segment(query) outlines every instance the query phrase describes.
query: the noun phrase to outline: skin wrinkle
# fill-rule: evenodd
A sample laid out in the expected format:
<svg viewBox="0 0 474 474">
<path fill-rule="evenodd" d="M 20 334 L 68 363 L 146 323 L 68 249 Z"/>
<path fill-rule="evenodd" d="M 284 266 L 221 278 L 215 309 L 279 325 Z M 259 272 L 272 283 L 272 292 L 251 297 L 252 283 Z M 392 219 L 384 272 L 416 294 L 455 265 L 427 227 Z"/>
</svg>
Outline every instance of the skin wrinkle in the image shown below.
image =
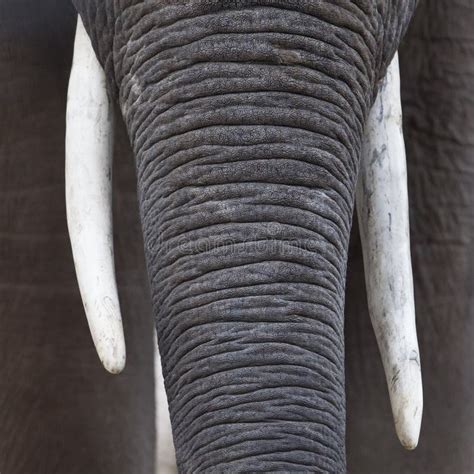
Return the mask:
<svg viewBox="0 0 474 474">
<path fill-rule="evenodd" d="M 289 145 L 291 144 L 285 145 L 299 151 L 302 156 L 299 159 L 300 162 L 305 162 L 309 165 L 317 165 L 327 176 L 331 176 L 331 175 L 337 179 L 339 173 L 344 175 L 349 178 L 348 170 L 343 170 L 339 171 L 338 165 L 333 162 L 337 161 L 331 157 L 330 153 L 322 149 L 316 149 L 313 147 L 306 147 L 305 145 L 298 146 L 297 144 Z M 235 156 L 238 150 L 233 150 L 225 149 L 220 153 L 222 163 L 237 163 L 251 158 L 245 158 L 242 160 L 238 160 Z M 154 180 L 161 177 L 161 173 L 150 169 L 150 174 L 153 172 L 152 176 L 146 176 L 146 171 L 141 173 L 142 178 L 144 181 L 144 186 L 148 186 L 148 181 L 151 181 L 150 185 L 153 185 Z M 263 158 L 267 152 L 268 148 L 272 147 L 275 151 L 276 157 L 273 156 L 269 159 L 278 159 L 281 154 L 280 150 L 282 146 L 278 145 L 269 145 L 262 148 L 262 153 L 258 154 Z M 309 154 L 310 157 L 314 156 L 314 152 L 317 151 L 320 158 L 318 162 L 307 161 L 308 154 L 305 154 L 305 149 L 308 148 L 311 150 Z M 258 160 L 259 156 L 255 153 L 254 149 L 247 149 L 243 155 L 250 154 Z M 340 184 L 338 183 L 337 185 L 348 190 L 348 183 Z M 187 171 L 189 169 L 193 169 L 188 166 L 183 166 L 183 171 Z M 220 148 L 216 148 L 216 151 L 212 153 L 212 157 L 216 156 L 217 152 Z M 326 166 L 327 162 L 331 162 L 331 167 Z M 189 165 L 191 160 L 184 164 Z M 292 156 L 291 161 L 296 161 Z M 352 180 L 348 179 L 346 180 L 350 182 Z M 300 187 L 305 187 L 304 185 L 300 185 Z M 324 137 L 320 137 L 324 141 Z M 177 166 L 182 166 L 181 163 Z M 170 193 L 166 196 L 169 197 Z M 226 159 L 228 155 L 230 157 Z"/>
<path fill-rule="evenodd" d="M 302 319 L 306 318 L 311 321 L 312 317 L 303 315 L 296 310 L 293 311 L 292 320 L 299 323 L 299 331 L 302 332 Z M 306 303 L 314 305 L 314 303 L 308 300 L 305 300 L 300 296 L 301 301 L 294 300 L 288 299 L 288 301 L 295 303 L 299 302 L 303 308 Z M 330 312 L 337 313 L 337 310 L 329 306 L 329 304 L 323 302 L 318 304 L 318 306 L 324 307 Z M 274 293 L 268 294 L 262 293 L 257 296 L 264 296 L 262 297 L 270 296 L 281 295 L 281 293 Z M 328 338 L 332 337 L 331 336 L 331 332 L 326 331 L 324 335 Z M 234 323 L 235 321 L 226 320 L 224 324 Z M 185 330 L 182 334 L 181 332 L 178 337 L 183 337 L 186 332 Z M 248 322 L 267 322 L 265 321 L 257 321 L 253 320 Z M 335 339 L 331 342 L 338 343 L 337 339 Z M 280 296 L 281 300 L 285 300 L 284 296 Z M 338 336 L 338 331 L 334 331 L 335 335 Z M 209 294 L 213 294 L 215 292 L 208 292 Z M 205 303 L 201 305 L 202 307 L 208 303 Z M 244 322 L 241 318 L 240 322 Z M 276 306 L 274 302 L 273 300 L 273 305 Z M 271 306 L 271 304 L 268 305 Z"/>
<path fill-rule="evenodd" d="M 318 334 L 315 335 L 310 331 L 301 331 L 300 326 L 299 335 L 301 341 L 299 345 L 287 343 L 286 341 L 280 341 L 279 343 L 299 348 L 303 351 L 309 351 L 313 352 L 313 348 L 306 345 L 304 336 L 310 335 L 314 335 L 316 339 L 318 339 Z M 187 355 L 191 355 L 193 350 L 194 350 L 202 345 L 202 341 L 197 340 L 193 346 L 189 347 L 187 352 L 182 354 L 183 364 Z M 274 340 L 273 336 L 271 337 L 266 336 L 263 330 L 265 327 L 264 322 L 261 325 L 261 341 L 278 342 Z M 238 342 L 240 336 L 238 331 L 230 337 L 226 338 L 226 341 L 231 342 Z M 332 360 L 323 355 L 332 365 L 333 363 L 335 367 L 340 361 L 338 360 Z M 214 346 L 218 346 L 218 344 L 213 344 L 213 341 L 206 341 L 210 347 Z M 198 362 L 205 359 L 205 356 L 198 358 L 196 358 L 196 362 Z M 226 324 L 234 324 L 236 321 L 226 321 Z M 321 334 L 321 339 L 328 336 Z M 243 341 L 242 341 L 242 346 L 248 343 Z M 243 347 L 237 350 L 245 350 Z M 173 352 L 179 353 L 179 349 Z M 204 348 L 203 352 L 205 355 L 206 351 Z M 169 354 L 172 358 L 173 353 Z M 337 340 L 333 342 L 337 344 Z M 296 324 L 302 325 L 299 323 L 293 323 Z M 194 362 L 194 355 L 192 359 Z M 258 331 L 259 327 L 255 330 Z"/>
<path fill-rule="evenodd" d="M 324 335 L 328 342 L 336 346 L 339 342 L 338 339 L 341 328 L 340 326 L 334 326 L 330 319 L 327 320 Z M 302 315 L 296 310 L 291 318 L 291 323 L 298 324 L 298 334 L 312 334 L 307 332 L 305 324 L 309 323 L 301 321 L 305 319 L 310 323 L 312 319 L 310 315 Z M 216 323 L 214 321 L 195 323 L 186 327 L 180 332 L 179 337 L 184 338 L 187 331 L 193 331 L 193 329 L 201 328 L 204 326 L 223 324 L 232 324 L 236 322 L 227 318 L 224 322 Z M 254 324 L 258 329 L 258 324 L 265 324 L 269 322 L 276 324 L 280 322 L 271 320 L 263 314 L 260 315 L 261 320 L 255 320 L 250 313 L 247 321 L 245 318 L 245 312 L 239 320 L 244 328 L 246 324 Z M 179 338 L 174 336 L 171 332 L 169 335 L 164 335 L 162 339 L 166 340 L 166 337 L 176 340 Z M 321 333 L 317 329 L 313 329 L 313 335 L 318 338 Z M 337 312 L 330 309 L 326 313 L 331 316 Z M 271 316 L 274 318 L 279 315 L 273 312 Z M 231 326 L 229 334 L 233 334 L 234 332 Z M 339 355 L 334 353 L 333 356 L 337 357 Z M 187 323 L 192 324 L 192 321 Z M 190 350 L 188 347 L 186 351 Z M 325 307 L 324 303 L 322 306 Z"/>
<path fill-rule="evenodd" d="M 224 0 L 159 1 L 75 0 L 107 75 L 111 93 L 118 99 L 135 153 L 140 210 L 152 298 L 175 439 L 178 465 L 181 472 L 243 472 L 282 471 L 345 472 L 345 415 L 343 313 L 347 253 L 363 125 L 381 73 L 395 51 L 415 2 L 409 0 L 384 2 L 381 10 L 378 1 Z M 92 15 L 91 5 L 101 11 Z"/>
<path fill-rule="evenodd" d="M 337 116 L 331 114 L 331 117 L 325 116 L 326 119 L 331 120 L 332 120 L 337 123 L 338 121 Z M 253 99 L 252 94 L 262 93 L 262 91 L 252 91 L 251 93 L 246 96 L 251 100 Z M 225 93 L 221 94 L 218 94 L 214 93 L 213 96 L 219 95 L 223 96 L 230 95 Z M 271 94 L 271 91 L 267 91 L 266 94 Z M 280 96 L 281 98 L 280 94 L 275 94 L 275 96 Z M 347 124 L 343 122 L 344 126 L 348 125 Z M 185 151 L 193 151 L 189 149 Z M 294 92 L 291 94 L 296 95 Z M 180 102 L 184 104 L 184 101 Z M 322 102 L 326 102 L 328 101 L 324 101 Z"/>
<path fill-rule="evenodd" d="M 339 225 L 344 226 L 338 218 L 337 214 L 328 212 L 327 214 L 324 208 L 318 206 L 318 210 L 327 222 L 333 228 L 335 232 L 340 232 L 340 229 L 335 226 Z M 188 213 L 177 213 L 168 217 L 168 219 L 163 221 L 163 224 L 170 223 L 170 232 L 179 221 L 175 220 L 186 216 L 189 217 L 193 215 L 192 213 L 195 207 L 197 208 L 200 203 L 198 203 L 191 205 Z M 278 206 L 291 208 L 293 206 L 285 205 L 284 198 L 288 193 L 283 193 L 281 199 L 271 195 L 269 197 L 269 206 L 280 207 Z M 293 209 L 297 210 L 301 209 L 305 214 L 307 213 L 308 217 L 315 214 L 315 211 L 305 205 L 305 201 L 303 199 L 297 203 L 301 207 L 293 207 Z M 206 203 L 209 205 L 218 205 L 218 202 L 212 201 L 214 202 Z M 266 196 L 264 190 L 262 193 L 264 199 Z M 248 186 L 253 186 L 250 182 Z M 262 202 L 264 206 L 264 202 L 261 196 Z M 297 200 L 299 196 L 295 196 Z M 243 204 L 246 204 L 245 200 Z M 331 225 L 334 224 L 334 227 Z"/>
<path fill-rule="evenodd" d="M 305 254 L 300 253 L 298 256 L 295 251 L 291 256 L 301 267 L 305 267 L 311 270 L 317 270 L 318 266 L 317 265 L 322 263 L 330 265 L 337 274 L 338 270 L 336 266 L 331 264 L 329 260 L 320 260 L 318 256 L 312 254 L 316 253 L 314 249 Z M 220 252 L 221 256 L 223 265 L 221 267 L 212 269 L 212 271 L 219 271 L 227 268 L 225 256 L 229 250 L 228 246 L 222 246 L 223 252 Z M 238 245 L 232 245 L 233 252 L 236 250 L 242 252 L 248 251 L 247 250 L 245 243 Z M 200 253 L 202 257 L 207 253 L 206 257 L 219 258 L 220 256 L 215 254 L 218 252 L 201 252 Z M 251 262 L 245 262 L 241 264 L 244 266 L 259 263 L 252 260 Z M 307 260 L 312 260 L 316 265 L 310 265 L 303 263 Z M 331 282 L 337 287 L 339 279 L 331 279 Z M 280 259 L 280 261 L 285 262 L 289 257 L 288 255 L 285 259 Z M 269 243 L 267 239 L 263 239 L 259 242 L 264 242 Z M 292 248 L 292 246 L 287 246 L 287 248 Z M 184 258 L 184 256 L 179 258 L 179 259 Z M 273 255 L 277 254 L 275 251 Z M 166 280 L 166 277 L 162 278 Z M 184 267 L 186 267 L 185 263 Z"/>
<path fill-rule="evenodd" d="M 204 425 L 206 424 L 200 420 L 200 416 L 193 415 L 196 419 L 201 421 L 200 425 L 202 426 L 200 429 L 193 433 L 193 437 L 198 434 L 205 431 L 213 426 L 217 427 L 221 426 L 225 426 L 228 424 L 242 424 L 237 421 L 230 421 L 226 420 L 221 423 L 208 426 Z M 276 423 L 280 422 L 291 423 L 297 423 L 299 422 L 292 419 L 278 419 L 272 418 L 271 422 Z M 235 410 L 239 410 L 245 411 L 242 405 L 236 405 L 231 407 Z M 213 442 L 219 441 L 221 437 L 217 437 L 209 442 L 210 447 L 212 447 Z M 273 398 L 269 398 L 266 400 L 261 400 L 264 402 L 273 402 Z M 324 428 L 326 428 L 326 432 L 329 430 L 327 425 L 323 424 Z M 253 423 L 247 422 L 246 423 L 250 428 Z M 316 443 L 316 450 L 318 450 L 318 447 L 324 443 L 320 443 L 319 446 Z M 199 451 L 199 448 L 196 448 L 196 451 Z"/>
<path fill-rule="evenodd" d="M 298 140 L 297 144 L 284 144 L 285 147 L 289 147 L 293 150 L 298 150 L 301 155 L 300 160 L 308 161 L 308 155 L 313 157 L 315 152 L 318 152 L 318 165 L 322 166 L 326 163 L 331 162 L 333 170 L 326 169 L 334 174 L 334 176 L 337 176 L 336 171 L 346 177 L 349 183 L 351 180 L 348 170 L 340 170 L 340 166 L 336 159 L 331 159 L 331 152 L 323 148 L 326 148 L 324 144 L 320 143 L 318 149 L 315 148 L 303 142 L 307 141 L 308 135 L 305 131 L 304 138 L 295 130 Z M 246 156 L 247 153 L 256 158 L 260 157 L 264 157 L 270 144 L 264 146 L 260 144 L 258 149 L 261 153 L 256 154 L 252 145 L 247 145 L 247 147 L 233 147 L 235 150 L 229 149 L 229 144 L 226 144 L 221 153 L 223 162 L 229 162 L 238 161 L 238 156 Z M 143 180 L 145 187 L 148 181 L 153 181 L 147 175 L 147 168 L 146 168 L 140 172 L 139 179 Z M 272 145 L 277 155 L 281 155 L 281 144 L 277 143 Z M 215 156 L 218 150 L 220 149 L 217 144 L 209 145 L 207 146 L 212 148 L 212 156 Z M 182 161 L 181 154 L 176 153 L 175 156 L 180 161 L 174 166 L 182 166 Z M 160 177 L 161 173 L 150 168 L 150 173 L 153 172 L 153 176 Z M 279 138 L 275 133 L 275 139 Z M 242 151 L 245 153 L 238 153 Z M 235 154 L 237 157 L 234 158 Z"/>
<path fill-rule="evenodd" d="M 171 245 L 174 241 L 180 247 L 187 242 L 186 238 L 191 237 L 198 249 L 200 242 L 209 242 L 213 248 L 217 248 L 220 242 L 226 245 L 234 245 L 243 241 L 242 230 L 247 227 L 253 238 L 249 234 L 247 240 L 254 243 L 265 239 L 286 242 L 296 233 L 296 227 L 300 228 L 304 235 L 304 240 L 312 241 L 307 237 L 316 238 L 322 237 L 325 244 L 332 244 L 336 243 L 330 238 L 335 234 L 343 238 L 342 230 L 335 227 L 338 223 L 327 216 L 325 211 L 321 210 L 322 204 L 312 212 L 305 211 L 303 206 L 300 207 L 302 216 L 309 218 L 313 218 L 319 214 L 323 221 L 320 229 L 315 230 L 307 226 L 307 220 L 297 218 L 299 213 L 294 211 L 294 215 L 286 222 L 275 221 L 272 214 L 274 210 L 295 210 L 300 202 L 297 196 L 291 196 L 280 186 L 282 196 L 294 197 L 294 205 L 282 205 L 274 202 L 272 197 L 266 202 L 262 202 L 262 197 L 258 197 L 257 202 L 260 206 L 259 212 L 254 212 L 251 206 L 250 197 L 246 198 L 249 202 L 239 203 L 239 207 L 242 214 L 238 220 L 228 221 L 223 220 L 226 216 L 225 212 L 217 206 L 209 205 L 204 206 L 213 214 L 212 220 L 203 225 L 191 212 L 184 213 L 181 217 L 189 219 L 187 228 L 182 226 L 183 219 L 162 219 L 160 214 L 153 212 L 149 219 L 155 225 L 160 225 L 163 229 L 162 233 L 154 239 L 153 234 L 145 236 L 149 239 L 150 245 L 161 244 L 166 245 L 166 249 L 160 249 L 160 254 L 171 249 Z M 226 230 L 229 226 L 233 226 L 237 235 L 230 240 L 226 236 Z M 258 238 L 251 225 L 256 226 L 265 233 Z M 207 236 L 210 227 L 213 227 L 213 238 L 212 242 L 208 240 Z M 246 188 L 257 184 L 268 187 L 268 183 L 252 183 L 246 183 Z M 333 199 L 327 199 L 323 201 L 332 206 Z M 168 226 L 169 220 L 173 221 L 174 226 Z M 271 231 L 278 232 L 277 236 L 272 236 Z M 192 205 L 194 210 L 202 206 Z M 332 262 L 332 256 L 327 256 L 328 260 Z M 303 188 L 300 192 L 305 192 L 307 188 Z M 174 258 L 175 263 L 179 258 Z M 219 186 L 221 190 L 225 186 Z M 234 201 L 226 199 L 230 203 Z M 266 193 L 262 192 L 264 198 Z M 303 238 L 300 234 L 299 239 Z"/>
<path fill-rule="evenodd" d="M 282 26 L 273 21 L 272 30 L 259 29 L 259 22 L 263 20 L 261 15 L 256 17 L 253 10 L 245 11 L 233 12 L 233 15 L 228 17 L 225 23 L 221 23 L 215 26 L 218 32 L 212 35 L 207 35 L 207 39 L 211 38 L 218 41 L 220 36 L 225 36 L 226 33 L 230 33 L 242 35 L 255 32 L 262 32 L 278 34 L 290 33 L 294 35 L 298 35 L 302 38 L 309 38 L 321 41 L 337 49 L 341 42 L 330 43 L 331 37 L 321 38 L 316 37 L 313 30 L 308 30 L 308 25 L 304 17 L 299 16 L 290 11 L 287 12 L 286 18 L 291 21 L 293 14 L 299 23 L 292 26 L 291 32 L 285 30 L 286 24 Z M 172 40 L 174 31 L 168 31 L 169 28 L 163 29 L 164 38 L 163 39 L 165 44 L 160 46 L 160 42 L 157 43 L 158 51 L 151 49 L 148 53 L 147 59 L 143 60 L 142 67 L 156 54 L 159 53 L 162 47 L 169 48 L 173 45 L 165 45 Z M 216 16 L 206 16 L 185 21 L 193 24 L 194 28 L 199 30 L 197 23 L 198 21 L 202 22 L 204 32 L 201 32 L 201 36 L 195 37 L 191 42 L 186 44 L 186 47 L 197 41 L 205 37 L 205 27 L 210 22 L 214 20 Z M 231 25 L 233 21 L 237 21 L 243 24 L 251 24 L 252 28 L 247 30 L 244 28 L 237 33 L 232 31 Z M 150 40 L 146 36 L 148 32 L 144 32 L 142 35 L 143 40 Z M 152 25 L 149 30 L 152 34 L 156 31 Z M 186 29 L 186 24 L 182 25 L 180 23 L 179 28 Z M 139 49 L 130 54 L 137 54 L 142 52 Z M 338 38 L 334 34 L 334 38 Z M 131 37 L 130 41 L 134 41 Z"/>
<path fill-rule="evenodd" d="M 283 244 L 289 241 L 289 234 L 294 235 L 297 227 L 301 230 L 305 230 L 311 237 L 318 238 L 322 237 L 324 241 L 323 249 L 326 245 L 332 245 L 336 242 L 329 237 L 333 235 L 333 231 L 341 236 L 341 231 L 330 225 L 328 227 L 328 221 L 333 222 L 325 216 L 323 212 L 320 212 L 324 221 L 322 227 L 327 232 L 316 231 L 307 227 L 297 220 L 292 219 L 292 221 L 286 223 L 282 223 L 275 221 L 267 221 L 267 223 L 271 223 L 285 229 L 286 233 L 286 240 L 273 239 L 271 235 L 267 232 L 260 238 L 242 240 L 243 238 L 233 238 L 232 241 L 226 239 L 226 227 L 233 227 L 257 225 L 261 226 L 266 223 L 266 216 L 271 216 L 272 212 L 281 210 L 286 212 L 293 209 L 296 214 L 296 206 L 289 206 L 261 203 L 262 212 L 257 215 L 237 221 L 222 222 L 219 218 L 226 217 L 211 206 L 209 210 L 214 214 L 214 222 L 205 225 L 193 226 L 192 230 L 184 230 L 180 233 L 178 229 L 170 226 L 170 230 L 174 230 L 173 235 L 166 235 L 166 227 L 164 225 L 167 221 L 161 223 L 165 229 L 158 239 L 150 244 L 154 245 L 166 242 L 167 247 L 171 244 L 173 240 L 179 240 L 175 243 L 180 247 L 190 233 L 197 249 L 200 249 L 200 243 L 207 244 L 211 244 L 206 234 L 209 232 L 209 228 L 212 227 L 214 232 L 223 236 L 220 240 L 217 235 L 212 241 L 212 250 L 225 246 L 236 246 L 244 242 L 255 244 L 259 242 L 270 241 L 280 242 Z M 172 218 L 177 220 L 176 224 L 186 217 L 192 222 L 191 214 L 181 216 L 177 218 Z M 312 218 L 318 213 L 309 213 L 303 210 L 303 217 Z M 311 239 L 300 240 L 304 237 L 300 235 L 297 240 L 303 243 L 306 241 L 311 242 Z M 183 257 L 175 257 L 171 263 L 176 263 Z M 327 262 L 333 262 L 331 255 L 327 257 Z M 314 245 L 319 247 L 320 243 L 315 241 Z M 303 245 L 298 245 L 298 248 L 307 248 Z M 247 207 L 242 207 L 241 212 L 245 211 Z M 165 253 L 160 251 L 160 257 Z M 200 208 L 202 206 L 192 206 Z"/>
<path fill-rule="evenodd" d="M 242 71 L 238 64 L 218 62 L 209 66 L 216 68 L 213 78 L 207 79 L 213 84 L 205 84 L 206 77 L 202 78 L 199 69 L 200 64 L 189 67 L 196 70 L 196 80 L 190 85 L 185 84 L 185 75 L 181 71 L 173 72 L 161 80 L 146 99 L 151 100 L 156 100 L 161 97 L 164 101 L 169 94 L 171 101 L 179 103 L 187 97 L 200 98 L 198 87 L 200 82 L 204 82 L 203 86 L 207 87 L 201 95 L 207 96 L 211 89 L 213 94 L 220 93 L 223 76 L 229 81 L 235 82 L 235 89 L 244 92 L 260 91 L 265 90 L 269 93 L 273 89 L 281 92 L 280 85 L 273 82 L 271 73 L 273 68 L 279 68 L 282 74 L 287 74 L 293 83 L 292 94 L 296 93 L 299 88 L 303 94 L 308 88 L 312 97 L 332 102 L 337 106 L 337 101 L 344 101 L 351 100 L 346 87 L 316 71 L 307 69 L 303 71 L 287 64 L 282 70 L 281 65 L 276 66 L 268 65 L 268 75 L 256 64 L 247 64 L 246 70 Z M 140 125 L 150 123 L 146 120 L 139 120 Z M 174 87 L 170 89 L 168 82 L 172 82 Z M 166 95 L 161 94 L 162 89 L 167 90 Z M 252 74 L 252 69 L 257 69 L 257 74 Z M 339 107 L 338 112 L 342 112 L 343 108 Z M 186 93 L 188 86 L 190 90 Z M 298 76 L 302 76 L 300 81 Z M 174 79 L 175 74 L 178 78 Z M 185 73 L 190 71 L 186 69 Z"/>
</svg>

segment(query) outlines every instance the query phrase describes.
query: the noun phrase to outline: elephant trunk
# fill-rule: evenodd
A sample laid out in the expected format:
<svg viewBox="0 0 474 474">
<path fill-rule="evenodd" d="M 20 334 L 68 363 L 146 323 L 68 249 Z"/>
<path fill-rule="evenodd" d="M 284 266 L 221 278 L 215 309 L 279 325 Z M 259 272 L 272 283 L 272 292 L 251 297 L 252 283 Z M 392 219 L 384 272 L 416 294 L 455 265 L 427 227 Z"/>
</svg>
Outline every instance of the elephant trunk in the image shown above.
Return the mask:
<svg viewBox="0 0 474 474">
<path fill-rule="evenodd" d="M 140 156 L 138 163 L 140 203 L 148 266 L 178 458 L 184 471 L 212 469 L 222 464 L 232 472 L 250 472 L 256 468 L 299 470 L 315 465 L 339 473 L 344 463 L 344 397 L 343 303 L 346 251 L 352 199 L 329 164 L 305 127 L 312 127 L 309 120 L 299 129 L 284 126 L 285 117 L 295 112 L 290 105 L 267 106 L 269 96 L 257 92 L 252 99 L 246 94 L 235 94 L 234 101 L 251 102 L 249 126 L 230 124 L 237 115 L 230 105 L 220 110 L 212 93 L 203 99 L 194 117 L 179 116 L 172 125 L 189 120 L 195 123 L 186 131 L 159 142 L 159 153 Z M 205 126 L 202 121 L 212 107 L 214 120 L 230 125 Z M 263 125 L 275 113 L 282 126 Z"/>
<path fill-rule="evenodd" d="M 354 20 L 347 26 L 331 14 L 331 6 L 310 5 L 303 11 L 261 7 L 226 10 L 201 7 L 198 15 L 194 6 L 150 12 L 135 21 L 134 30 L 140 40 L 126 39 L 127 49 L 123 50 L 120 101 L 136 156 L 140 207 L 148 269 L 178 461 L 183 472 L 211 472 L 300 471 L 317 468 L 325 472 L 345 471 L 345 413 L 343 315 L 346 262 L 362 127 L 371 92 L 371 51 L 364 37 L 369 28 Z"/>
</svg>

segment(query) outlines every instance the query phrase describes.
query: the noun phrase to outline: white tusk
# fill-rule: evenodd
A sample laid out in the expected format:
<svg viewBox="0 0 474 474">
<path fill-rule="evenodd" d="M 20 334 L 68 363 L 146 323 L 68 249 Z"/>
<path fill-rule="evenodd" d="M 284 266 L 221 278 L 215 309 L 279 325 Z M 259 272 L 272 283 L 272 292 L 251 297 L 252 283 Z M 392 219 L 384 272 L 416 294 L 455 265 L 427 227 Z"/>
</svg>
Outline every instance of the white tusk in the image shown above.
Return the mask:
<svg viewBox="0 0 474 474">
<path fill-rule="evenodd" d="M 386 77 L 368 117 L 363 144 L 359 178 L 356 196 L 360 231 L 364 260 L 369 311 L 384 367 L 397 434 L 402 445 L 409 450 L 417 446 L 422 419 L 423 399 L 420 360 L 415 321 L 415 312 L 410 247 L 406 161 L 402 127 L 398 57 L 396 54 L 388 69 Z"/>
<path fill-rule="evenodd" d="M 102 364 L 110 373 L 120 373 L 125 366 L 126 352 L 115 274 L 113 250 L 112 199 L 112 185 L 111 181 L 113 140 L 113 107 L 108 98 L 104 72 L 96 57 L 89 38 L 79 16 L 75 40 L 73 61 L 68 92 L 66 122 L 66 202 L 68 226 L 77 277 L 84 307 L 93 341 Z"/>
</svg>

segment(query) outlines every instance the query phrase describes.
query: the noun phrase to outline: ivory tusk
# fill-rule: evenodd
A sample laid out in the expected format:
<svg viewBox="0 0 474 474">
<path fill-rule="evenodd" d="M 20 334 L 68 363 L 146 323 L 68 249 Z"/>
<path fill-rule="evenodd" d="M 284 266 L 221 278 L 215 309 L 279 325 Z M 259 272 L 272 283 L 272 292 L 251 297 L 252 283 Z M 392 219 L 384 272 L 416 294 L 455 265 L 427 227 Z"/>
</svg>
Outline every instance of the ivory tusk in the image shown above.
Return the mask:
<svg viewBox="0 0 474 474">
<path fill-rule="evenodd" d="M 68 227 L 77 277 L 84 307 L 93 341 L 102 364 L 110 373 L 120 373 L 125 366 L 126 352 L 115 274 L 113 250 L 112 195 L 113 112 L 113 106 L 107 96 L 105 74 L 96 57 L 89 38 L 79 16 L 75 40 L 73 64 L 69 83 L 66 120 L 66 202 Z"/>
<path fill-rule="evenodd" d="M 388 69 L 387 74 L 368 117 L 363 145 L 356 199 L 365 270 L 369 312 L 383 362 L 397 434 L 404 448 L 413 449 L 417 446 L 420 431 L 423 407 L 421 368 L 415 321 L 415 311 L 410 246 L 406 159 L 402 128 L 402 118 L 398 56 L 396 55 Z"/>
</svg>

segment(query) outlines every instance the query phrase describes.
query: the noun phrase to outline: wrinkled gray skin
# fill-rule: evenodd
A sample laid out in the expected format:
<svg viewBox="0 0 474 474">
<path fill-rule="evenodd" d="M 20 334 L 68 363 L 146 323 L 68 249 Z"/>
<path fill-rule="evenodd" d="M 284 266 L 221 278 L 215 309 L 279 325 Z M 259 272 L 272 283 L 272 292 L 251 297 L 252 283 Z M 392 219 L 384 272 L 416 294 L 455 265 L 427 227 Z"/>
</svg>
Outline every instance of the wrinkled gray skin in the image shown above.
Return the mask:
<svg viewBox="0 0 474 474">
<path fill-rule="evenodd" d="M 128 348 L 127 368 L 121 376 L 109 376 L 100 365 L 91 342 L 78 293 L 67 236 L 64 203 L 64 111 L 74 29 L 74 13 L 70 4 L 61 0 L 0 0 L 0 258 L 0 472 L 11 474 L 151 474 L 153 470 L 153 401 L 151 333 L 147 319 L 149 298 L 142 272 L 142 244 L 136 216 L 133 168 L 122 124 L 116 132 L 115 202 L 116 260 Z M 434 474 L 469 473 L 473 472 L 474 408 L 472 396 L 474 344 L 472 299 L 474 179 L 471 169 L 474 114 L 471 79 L 474 65 L 473 11 L 469 0 L 421 2 L 401 53 L 402 79 L 409 176 L 417 315 L 425 390 L 425 412 L 418 450 L 408 453 L 401 448 L 394 433 L 384 378 L 366 307 L 358 236 L 353 234 L 346 301 L 347 471 L 359 474 Z"/>
<path fill-rule="evenodd" d="M 269 0 L 222 1 L 74 1 L 108 77 L 111 94 L 118 100 L 134 153 L 138 184 L 138 196 L 148 272 L 179 469 L 184 472 L 237 472 L 288 471 L 343 472 L 345 468 L 345 396 L 343 315 L 347 258 L 361 141 L 366 115 L 415 6 L 415 1 L 289 1 Z"/>
</svg>

